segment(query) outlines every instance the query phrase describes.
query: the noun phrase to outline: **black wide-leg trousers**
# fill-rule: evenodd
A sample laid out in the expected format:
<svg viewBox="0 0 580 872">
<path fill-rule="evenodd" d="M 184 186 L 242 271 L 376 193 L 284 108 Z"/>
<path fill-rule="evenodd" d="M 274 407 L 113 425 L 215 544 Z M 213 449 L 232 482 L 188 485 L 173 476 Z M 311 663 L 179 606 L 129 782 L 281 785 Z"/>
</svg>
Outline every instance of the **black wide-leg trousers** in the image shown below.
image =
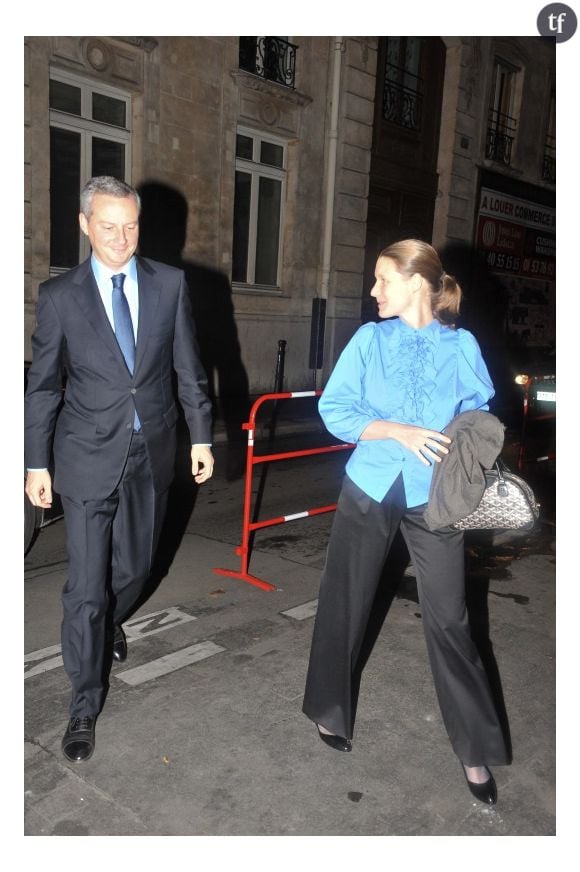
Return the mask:
<svg viewBox="0 0 580 872">
<path fill-rule="evenodd" d="M 101 709 L 104 695 L 103 672 L 106 637 L 111 635 L 112 626 L 122 623 L 141 594 L 150 572 L 166 508 L 167 491 L 155 494 L 150 466 L 142 433 L 134 433 L 122 477 L 116 490 L 106 499 L 83 501 L 62 495 L 68 552 L 68 579 L 62 593 L 63 615 L 61 638 L 64 667 L 72 686 L 70 717 L 96 716 Z"/>
<path fill-rule="evenodd" d="M 372 499 L 345 475 L 331 532 L 326 562 L 322 575 L 303 705 L 306 715 L 332 732 L 350 739 L 353 729 L 352 687 L 354 674 L 383 566 L 397 530 L 401 527 L 415 570 L 427 649 L 441 712 L 453 749 L 465 765 L 500 765 L 508 762 L 507 750 L 484 668 L 470 633 L 465 598 L 463 533 L 449 527 L 430 532 L 422 518 L 425 505 L 407 510 L 401 475 L 380 504 Z"/>
</svg>

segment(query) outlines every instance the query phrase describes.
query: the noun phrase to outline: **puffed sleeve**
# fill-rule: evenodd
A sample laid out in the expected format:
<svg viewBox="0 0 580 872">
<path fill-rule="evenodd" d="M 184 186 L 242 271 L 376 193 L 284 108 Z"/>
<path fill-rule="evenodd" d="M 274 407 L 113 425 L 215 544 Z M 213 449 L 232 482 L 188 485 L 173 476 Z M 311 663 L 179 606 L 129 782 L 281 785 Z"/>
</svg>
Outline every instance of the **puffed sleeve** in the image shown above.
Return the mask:
<svg viewBox="0 0 580 872">
<path fill-rule="evenodd" d="M 352 443 L 357 442 L 361 434 L 371 421 L 376 420 L 377 416 L 365 408 L 364 397 L 364 377 L 371 345 L 375 335 L 376 324 L 372 322 L 360 327 L 342 352 L 320 398 L 318 408 L 326 427 L 336 438 Z"/>
<path fill-rule="evenodd" d="M 459 339 L 459 349 L 457 387 L 457 394 L 459 401 L 458 413 L 473 410 L 481 410 L 485 411 L 489 409 L 489 400 L 494 396 L 495 390 L 486 365 L 483 359 L 480 348 L 475 338 L 468 330 L 458 329 Z"/>
</svg>

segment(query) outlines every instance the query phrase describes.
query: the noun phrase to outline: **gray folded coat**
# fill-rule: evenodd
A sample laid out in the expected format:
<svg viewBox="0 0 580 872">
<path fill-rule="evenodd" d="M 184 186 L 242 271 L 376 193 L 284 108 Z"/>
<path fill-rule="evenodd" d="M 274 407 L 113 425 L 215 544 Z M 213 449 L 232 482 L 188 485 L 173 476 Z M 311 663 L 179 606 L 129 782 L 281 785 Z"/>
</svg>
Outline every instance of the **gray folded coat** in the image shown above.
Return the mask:
<svg viewBox="0 0 580 872">
<path fill-rule="evenodd" d="M 485 411 L 468 411 L 457 415 L 442 432 L 452 439 L 448 453 L 435 467 L 430 488 L 428 504 L 424 514 L 424 519 L 429 529 L 434 530 L 450 525 L 474 511 L 482 498 L 485 487 L 484 470 L 492 467 L 503 447 L 505 427 L 495 416 Z"/>
</svg>

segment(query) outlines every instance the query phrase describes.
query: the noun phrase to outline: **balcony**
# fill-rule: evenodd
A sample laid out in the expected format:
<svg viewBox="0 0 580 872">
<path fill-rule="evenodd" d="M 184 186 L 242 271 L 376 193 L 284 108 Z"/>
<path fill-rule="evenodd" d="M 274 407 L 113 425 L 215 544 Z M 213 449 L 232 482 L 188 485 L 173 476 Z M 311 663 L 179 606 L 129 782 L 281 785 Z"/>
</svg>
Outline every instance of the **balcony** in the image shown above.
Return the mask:
<svg viewBox="0 0 580 872">
<path fill-rule="evenodd" d="M 504 114 L 492 109 L 489 109 L 488 124 L 486 146 L 486 157 L 491 160 L 499 162 L 507 166 L 511 165 L 512 148 L 517 126 L 517 120 L 510 116 Z"/>
<path fill-rule="evenodd" d="M 278 37 L 239 37 L 239 65 L 240 69 L 293 89 L 295 85 L 295 67 L 297 46 L 285 41 Z"/>
</svg>

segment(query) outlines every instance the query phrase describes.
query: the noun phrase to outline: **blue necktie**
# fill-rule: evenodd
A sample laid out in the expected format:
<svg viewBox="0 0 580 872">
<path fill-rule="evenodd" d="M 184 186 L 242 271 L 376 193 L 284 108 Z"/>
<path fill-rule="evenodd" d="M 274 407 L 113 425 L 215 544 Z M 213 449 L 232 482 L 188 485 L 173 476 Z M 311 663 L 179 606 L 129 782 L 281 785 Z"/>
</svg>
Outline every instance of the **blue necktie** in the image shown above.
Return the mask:
<svg viewBox="0 0 580 872">
<path fill-rule="evenodd" d="M 125 274 L 121 273 L 111 277 L 113 286 L 112 301 L 114 328 L 117 340 L 129 370 L 133 374 L 135 359 L 135 341 L 132 320 L 129 305 L 123 289 Z M 141 426 L 139 419 L 135 410 L 134 421 L 134 430 L 140 430 Z"/>
</svg>

